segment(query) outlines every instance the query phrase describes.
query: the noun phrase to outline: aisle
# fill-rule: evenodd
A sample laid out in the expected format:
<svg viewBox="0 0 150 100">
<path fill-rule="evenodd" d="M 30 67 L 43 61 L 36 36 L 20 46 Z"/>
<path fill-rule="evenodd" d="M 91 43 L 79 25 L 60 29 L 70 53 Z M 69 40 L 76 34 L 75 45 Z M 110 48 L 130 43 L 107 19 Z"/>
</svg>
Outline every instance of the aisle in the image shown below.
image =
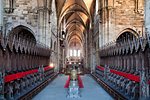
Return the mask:
<svg viewBox="0 0 150 100">
<path fill-rule="evenodd" d="M 101 87 L 100 86 L 100 85 L 96 83 L 97 82 L 90 77 L 92 76 L 87 75 L 81 76 L 84 87 L 85 88 L 80 89 L 81 93 L 81 95 L 82 97 L 78 99 L 72 99 L 66 98 L 67 93 L 67 89 L 65 88 L 64 87 L 65 84 L 67 80 L 68 76 L 63 75 L 59 75 L 57 78 L 44 89 L 35 97 L 34 96 L 33 100 L 113 100 L 113 98 Z"/>
</svg>

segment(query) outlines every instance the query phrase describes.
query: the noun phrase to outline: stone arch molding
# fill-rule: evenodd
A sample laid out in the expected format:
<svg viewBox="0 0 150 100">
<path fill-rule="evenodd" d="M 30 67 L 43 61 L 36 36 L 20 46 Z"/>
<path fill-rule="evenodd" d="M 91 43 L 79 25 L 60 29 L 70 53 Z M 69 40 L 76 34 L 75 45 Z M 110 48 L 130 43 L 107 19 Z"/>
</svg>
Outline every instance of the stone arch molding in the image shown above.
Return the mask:
<svg viewBox="0 0 150 100">
<path fill-rule="evenodd" d="M 138 33 L 137 35 L 136 28 L 134 27 L 129 27 L 127 28 L 122 29 L 118 34 L 117 34 L 115 39 L 116 39 L 122 34 L 125 32 L 130 32 L 135 36 L 138 38 Z"/>
<path fill-rule="evenodd" d="M 8 26 L 6 32 L 7 35 L 9 35 L 9 32 L 16 27 L 21 25 L 27 27 L 31 30 L 33 31 L 31 32 L 34 36 L 36 39 L 37 41 L 38 39 L 37 35 L 38 33 L 38 27 L 36 27 L 38 26 L 34 27 L 24 22 L 20 22 L 16 20 L 14 21 L 10 24 Z M 41 7 L 45 6 L 44 3 L 45 5 L 45 0 L 35 0 L 35 2 L 36 2 L 33 9 L 31 10 L 37 10 Z M 52 1 L 53 0 L 48 0 L 49 6 L 48 7 L 50 8 Z M 34 0 L 30 0 L 33 1 L 34 1 Z"/>
<path fill-rule="evenodd" d="M 8 37 L 10 33 L 14 28 L 15 28 L 19 26 L 21 26 L 27 28 L 29 32 L 30 31 L 32 33 L 36 40 L 36 42 L 38 42 L 37 39 L 37 34 L 36 36 L 37 32 L 36 28 L 35 28 L 30 25 L 25 23 L 21 23 L 15 22 L 17 23 L 14 23 L 8 28 L 6 32 Z"/>
</svg>

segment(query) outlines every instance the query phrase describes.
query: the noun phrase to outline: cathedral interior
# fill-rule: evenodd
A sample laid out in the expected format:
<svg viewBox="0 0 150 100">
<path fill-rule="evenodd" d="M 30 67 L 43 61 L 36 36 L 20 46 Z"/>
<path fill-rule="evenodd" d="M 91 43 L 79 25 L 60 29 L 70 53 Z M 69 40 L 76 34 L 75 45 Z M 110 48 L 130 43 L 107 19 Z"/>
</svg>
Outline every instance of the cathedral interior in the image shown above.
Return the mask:
<svg viewBox="0 0 150 100">
<path fill-rule="evenodd" d="M 150 100 L 150 0 L 0 0 L 0 100 Z"/>
</svg>

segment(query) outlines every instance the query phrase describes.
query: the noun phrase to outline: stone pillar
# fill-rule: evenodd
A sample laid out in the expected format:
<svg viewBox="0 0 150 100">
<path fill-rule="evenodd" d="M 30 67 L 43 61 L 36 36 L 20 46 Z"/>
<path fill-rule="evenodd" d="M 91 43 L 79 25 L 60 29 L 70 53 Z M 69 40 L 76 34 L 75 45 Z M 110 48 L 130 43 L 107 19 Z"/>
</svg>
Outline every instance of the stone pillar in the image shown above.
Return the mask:
<svg viewBox="0 0 150 100">
<path fill-rule="evenodd" d="M 85 37 L 86 41 L 86 47 L 85 45 L 86 49 L 86 68 L 88 68 L 88 49 L 87 36 L 87 32 L 86 34 L 86 39 Z"/>
<path fill-rule="evenodd" d="M 147 28 L 149 33 L 150 33 L 150 0 L 145 0 L 145 28 Z"/>
<path fill-rule="evenodd" d="M 4 5 L 3 0 L 0 0 L 0 29 L 1 31 L 1 27 L 3 26 L 3 3 Z"/>
<path fill-rule="evenodd" d="M 60 32 L 59 34 L 59 29 L 57 29 L 58 34 L 57 32 L 58 36 L 57 37 L 57 72 L 59 72 L 59 69 L 60 65 L 59 67 L 60 63 L 59 61 L 60 59 L 60 43 L 59 36 Z"/>
<path fill-rule="evenodd" d="M 99 47 L 101 48 L 103 44 L 103 40 L 102 27 L 102 10 L 99 9 L 98 11 L 99 15 Z"/>
<path fill-rule="evenodd" d="M 90 65 L 91 69 L 91 73 L 94 72 L 95 68 L 93 67 L 96 67 L 92 65 L 95 65 L 93 63 L 93 59 L 96 59 L 92 56 L 94 56 L 93 47 L 94 49 L 93 44 L 93 34 L 92 36 L 93 31 L 93 27 L 91 27 L 90 31 L 89 29 L 90 35 L 89 39 L 90 37 L 90 53 L 89 51 L 90 55 L 90 62 L 91 60 Z"/>
</svg>

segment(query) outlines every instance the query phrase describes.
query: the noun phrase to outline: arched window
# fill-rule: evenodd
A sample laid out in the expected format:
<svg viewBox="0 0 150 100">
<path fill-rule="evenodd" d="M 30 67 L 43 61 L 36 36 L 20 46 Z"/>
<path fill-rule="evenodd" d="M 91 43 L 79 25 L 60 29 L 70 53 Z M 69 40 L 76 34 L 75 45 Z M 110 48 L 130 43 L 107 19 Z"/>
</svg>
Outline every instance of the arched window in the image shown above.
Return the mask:
<svg viewBox="0 0 150 100">
<path fill-rule="evenodd" d="M 78 57 L 80 57 L 80 50 L 78 50 Z"/>
<path fill-rule="evenodd" d="M 74 56 L 77 56 L 77 52 L 78 51 L 74 50 Z"/>
<path fill-rule="evenodd" d="M 72 56 L 72 50 L 70 50 L 70 56 Z"/>
<path fill-rule="evenodd" d="M 99 2 L 100 1 L 96 0 L 96 5 L 95 10 L 96 16 L 98 14 L 98 10 Z"/>
</svg>

